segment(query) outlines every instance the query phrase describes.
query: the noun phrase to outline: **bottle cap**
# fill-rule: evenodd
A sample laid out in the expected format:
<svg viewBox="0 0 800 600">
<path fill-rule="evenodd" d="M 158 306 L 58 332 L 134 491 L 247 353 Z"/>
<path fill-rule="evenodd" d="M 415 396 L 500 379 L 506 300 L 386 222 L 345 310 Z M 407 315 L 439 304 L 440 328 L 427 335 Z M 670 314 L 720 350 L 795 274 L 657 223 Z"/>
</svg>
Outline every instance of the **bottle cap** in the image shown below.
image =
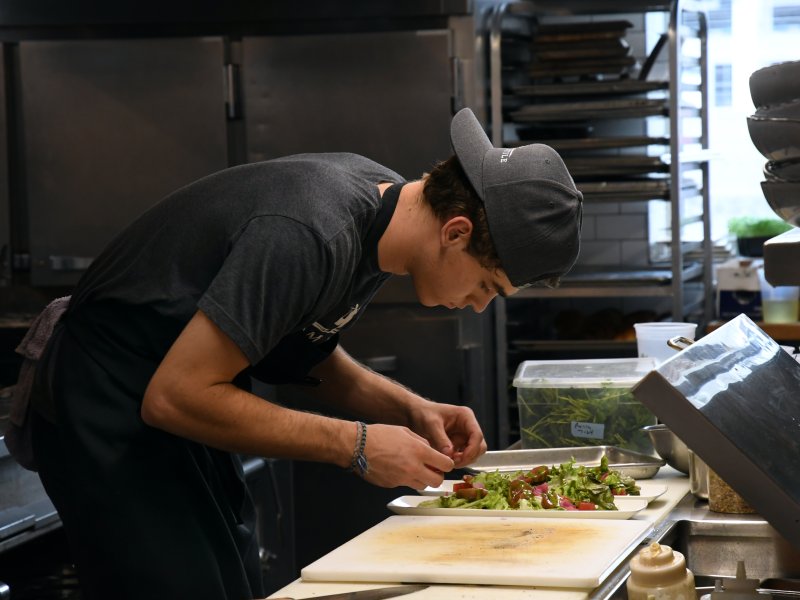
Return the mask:
<svg viewBox="0 0 800 600">
<path fill-rule="evenodd" d="M 674 551 L 670 547 L 653 542 L 650 546 L 640 551 L 632 560 L 630 566 L 631 571 L 630 578 L 637 585 L 649 587 L 664 587 L 683 581 L 686 577 L 687 572 L 685 558 L 680 552 Z"/>
</svg>

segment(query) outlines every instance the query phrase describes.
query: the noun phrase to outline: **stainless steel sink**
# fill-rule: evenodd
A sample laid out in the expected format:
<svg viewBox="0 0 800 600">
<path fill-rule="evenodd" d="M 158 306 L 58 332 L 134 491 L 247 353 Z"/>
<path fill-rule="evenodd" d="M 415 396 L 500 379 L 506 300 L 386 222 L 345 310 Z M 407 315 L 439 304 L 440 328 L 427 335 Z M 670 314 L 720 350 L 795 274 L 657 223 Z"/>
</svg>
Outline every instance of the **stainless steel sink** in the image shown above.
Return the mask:
<svg viewBox="0 0 800 600">
<path fill-rule="evenodd" d="M 744 561 L 748 578 L 762 580 L 770 578 L 800 578 L 800 554 L 791 546 L 766 522 L 754 521 L 724 521 L 718 520 L 700 521 L 678 520 L 662 542 L 683 553 L 687 561 L 687 565 L 697 577 L 718 578 L 735 577 L 738 560 Z"/>
<path fill-rule="evenodd" d="M 667 526 L 658 541 L 668 545 L 684 554 L 688 566 L 696 576 L 716 578 L 735 577 L 738 560 L 744 561 L 748 577 L 761 580 L 769 578 L 800 578 L 800 552 L 785 540 L 768 522 L 758 515 L 737 515 L 709 512 L 707 503 L 688 495 L 670 514 L 671 525 Z"/>
<path fill-rule="evenodd" d="M 629 574 L 629 561 L 640 550 L 655 541 L 670 546 L 684 555 L 689 569 L 694 573 L 699 594 L 712 590 L 716 579 L 735 578 L 738 561 L 744 561 L 747 577 L 759 580 L 764 589 L 798 589 L 795 593 L 785 592 L 796 598 L 800 595 L 800 551 L 791 545 L 766 521 L 758 515 L 737 515 L 709 512 L 707 503 L 688 494 L 657 528 L 590 596 L 593 600 L 627 600 L 625 583 Z"/>
</svg>

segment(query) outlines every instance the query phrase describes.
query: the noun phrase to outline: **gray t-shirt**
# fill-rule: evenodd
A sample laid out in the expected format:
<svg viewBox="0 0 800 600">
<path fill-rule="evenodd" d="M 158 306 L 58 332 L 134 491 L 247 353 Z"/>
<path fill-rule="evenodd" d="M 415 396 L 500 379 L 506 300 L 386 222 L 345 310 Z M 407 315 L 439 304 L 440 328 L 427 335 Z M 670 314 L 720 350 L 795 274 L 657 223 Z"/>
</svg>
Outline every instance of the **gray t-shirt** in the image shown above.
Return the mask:
<svg viewBox="0 0 800 600">
<path fill-rule="evenodd" d="M 403 183 L 402 176 L 368 159 L 350 153 L 298 155 L 225 169 L 178 190 L 141 216 L 109 245 L 88 270 L 73 294 L 70 312 L 93 303 L 109 301 L 151 308 L 164 318 L 185 324 L 199 308 L 237 344 L 253 366 L 280 352 L 282 342 L 286 353 L 304 354 L 308 348 L 335 346 L 337 333 L 352 323 L 389 275 L 380 271 L 377 260 L 377 244 L 396 206 L 397 187 L 381 198 L 376 185 L 382 182 Z"/>
</svg>

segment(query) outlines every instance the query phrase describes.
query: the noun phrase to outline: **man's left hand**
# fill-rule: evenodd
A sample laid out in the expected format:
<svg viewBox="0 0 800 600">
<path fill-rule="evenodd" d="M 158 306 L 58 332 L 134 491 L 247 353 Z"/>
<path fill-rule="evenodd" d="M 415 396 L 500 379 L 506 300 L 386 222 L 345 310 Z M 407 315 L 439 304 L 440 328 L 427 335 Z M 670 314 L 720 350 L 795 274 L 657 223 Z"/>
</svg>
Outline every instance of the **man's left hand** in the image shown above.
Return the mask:
<svg viewBox="0 0 800 600">
<path fill-rule="evenodd" d="M 452 458 L 457 469 L 473 462 L 487 451 L 487 445 L 480 426 L 472 410 L 468 407 L 427 401 L 414 413 L 412 429 L 416 432 L 427 439 L 433 448 Z"/>
</svg>

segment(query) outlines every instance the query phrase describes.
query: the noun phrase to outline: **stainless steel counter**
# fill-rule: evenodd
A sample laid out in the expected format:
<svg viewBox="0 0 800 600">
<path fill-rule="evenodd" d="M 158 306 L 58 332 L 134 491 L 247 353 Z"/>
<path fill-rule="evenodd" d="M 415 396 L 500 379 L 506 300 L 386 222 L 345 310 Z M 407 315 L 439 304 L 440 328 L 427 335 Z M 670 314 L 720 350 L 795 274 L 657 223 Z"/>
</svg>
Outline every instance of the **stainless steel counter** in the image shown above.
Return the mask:
<svg viewBox="0 0 800 600">
<path fill-rule="evenodd" d="M 31 540 L 61 526 L 60 520 L 53 505 L 47 496 L 36 473 L 26 470 L 17 464 L 9 454 L 2 436 L 0 436 L 0 553 Z"/>
<path fill-rule="evenodd" d="M 769 579 L 797 579 L 800 575 L 800 551 L 792 546 L 762 517 L 756 514 L 732 514 L 716 513 L 709 510 L 708 502 L 687 494 L 669 512 L 655 528 L 651 536 L 642 545 L 655 541 L 668 546 L 684 555 L 688 568 L 694 573 L 697 587 L 712 588 L 716 579 L 736 578 L 738 561 L 744 561 L 747 578 L 762 581 Z M 604 583 L 588 596 L 593 600 L 627 600 L 625 585 L 629 572 L 629 563 L 634 551 Z"/>
<path fill-rule="evenodd" d="M 507 586 L 447 585 L 434 585 L 409 597 L 415 600 L 442 600 L 456 598 L 463 600 L 485 600 L 489 588 L 491 600 L 584 600 L 588 598 L 613 598 L 619 591 L 627 576 L 627 562 L 611 574 L 604 585 L 594 590 L 543 588 L 526 588 Z M 665 534 L 672 522 L 672 513 L 687 499 L 693 501 L 693 497 L 689 494 L 689 478 L 669 467 L 663 467 L 651 481 L 667 484 L 667 491 L 634 518 L 651 521 L 654 527 L 653 532 L 642 544 L 646 545 Z M 274 593 L 271 597 L 312 598 L 329 594 L 349 592 L 386 586 L 372 584 L 320 582 L 305 582 L 300 579 Z"/>
</svg>

